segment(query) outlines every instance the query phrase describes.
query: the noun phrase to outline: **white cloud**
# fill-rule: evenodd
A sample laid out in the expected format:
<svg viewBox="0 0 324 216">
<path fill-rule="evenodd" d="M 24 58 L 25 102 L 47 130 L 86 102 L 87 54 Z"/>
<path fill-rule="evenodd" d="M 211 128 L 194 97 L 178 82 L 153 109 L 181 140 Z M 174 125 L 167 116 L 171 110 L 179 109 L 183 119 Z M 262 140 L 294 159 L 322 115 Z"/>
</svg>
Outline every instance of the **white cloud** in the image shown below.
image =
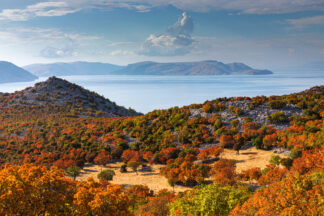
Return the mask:
<svg viewBox="0 0 324 216">
<path fill-rule="evenodd" d="M 123 56 L 134 55 L 135 53 L 131 51 L 127 50 L 115 50 L 109 53 L 111 54 L 108 55 L 113 56 Z"/>
<path fill-rule="evenodd" d="M 324 15 L 320 15 L 318 16 L 308 17 L 296 19 L 288 19 L 287 22 L 291 25 L 297 28 L 302 28 L 313 25 L 324 25 Z"/>
<path fill-rule="evenodd" d="M 192 33 L 194 28 L 192 18 L 185 13 L 184 12 L 176 23 L 168 28 L 165 33 L 161 34 L 152 34 L 145 40 L 139 53 L 140 54 L 152 56 L 170 56 L 183 55 L 190 52 L 195 41 L 191 38 L 190 34 Z"/>
<path fill-rule="evenodd" d="M 38 16 L 48 17 L 51 16 L 62 16 L 70 13 L 74 13 L 80 10 L 80 8 L 73 8 L 75 9 L 70 8 L 66 2 L 42 2 L 36 4 L 27 6 L 25 9 L 4 9 L 0 14 L 0 20 L 21 21 L 25 21 L 31 18 Z"/>
</svg>

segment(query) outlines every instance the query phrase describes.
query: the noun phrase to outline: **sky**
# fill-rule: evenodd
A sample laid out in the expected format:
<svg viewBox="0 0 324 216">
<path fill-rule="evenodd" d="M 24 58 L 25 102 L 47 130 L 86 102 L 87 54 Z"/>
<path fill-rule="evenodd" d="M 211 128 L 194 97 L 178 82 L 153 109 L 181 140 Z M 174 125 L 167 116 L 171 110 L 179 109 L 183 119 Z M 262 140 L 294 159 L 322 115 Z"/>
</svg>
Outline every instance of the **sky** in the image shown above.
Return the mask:
<svg viewBox="0 0 324 216">
<path fill-rule="evenodd" d="M 324 0 L 169 0 L 22 0 L 0 0 L 0 60 L 9 61 L 20 66 L 36 63 L 83 61 L 102 62 L 124 65 L 141 61 L 173 62 L 186 61 L 217 60 L 225 63 L 242 62 L 256 68 L 263 69 L 276 69 L 293 67 L 324 61 Z"/>
</svg>

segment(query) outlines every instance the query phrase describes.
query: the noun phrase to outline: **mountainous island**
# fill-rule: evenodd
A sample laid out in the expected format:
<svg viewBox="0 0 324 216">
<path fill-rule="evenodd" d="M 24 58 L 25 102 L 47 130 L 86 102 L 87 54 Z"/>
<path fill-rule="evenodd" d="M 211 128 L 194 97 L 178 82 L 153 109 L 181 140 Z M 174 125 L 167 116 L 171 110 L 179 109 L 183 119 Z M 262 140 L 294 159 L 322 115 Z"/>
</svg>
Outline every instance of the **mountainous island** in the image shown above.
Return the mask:
<svg viewBox="0 0 324 216">
<path fill-rule="evenodd" d="M 57 76 L 82 75 L 166 75 L 170 76 L 175 75 L 181 76 L 194 75 L 265 75 L 272 74 L 272 72 L 268 70 L 260 70 L 254 69 L 242 63 L 234 63 L 226 64 L 216 61 L 202 61 L 198 62 L 186 62 L 168 63 L 146 62 L 141 62 L 124 66 L 113 65 L 106 63 L 84 62 L 58 63 L 48 64 L 35 64 L 26 66 L 23 68 L 40 77 Z"/>
<path fill-rule="evenodd" d="M 324 171 L 324 141 L 323 116 L 324 86 L 316 86 L 305 91 L 284 95 L 218 98 L 199 104 L 153 111 L 144 115 L 130 109 L 123 108 L 104 98 L 77 85 L 52 76 L 46 81 L 24 90 L 0 95 L 0 194 L 0 215 L 96 215 L 100 216 L 113 215 L 159 215 L 164 216 L 189 215 L 228 215 L 232 216 L 249 215 L 321 215 L 323 211 Z"/>
<path fill-rule="evenodd" d="M 81 75 L 106 75 L 116 71 L 124 67 L 116 65 L 106 63 L 92 62 L 72 62 L 70 63 L 62 63 L 40 64 L 35 64 L 29 65 L 24 67 L 24 69 L 29 71 L 34 74 L 40 77 L 60 76 Z"/>
<path fill-rule="evenodd" d="M 188 62 L 168 63 L 146 62 L 141 62 L 129 65 L 115 72 L 115 73 L 119 74 L 136 75 L 265 75 L 272 74 L 272 72 L 268 70 L 260 70 L 254 69 L 242 63 L 235 63 L 225 64 L 221 62 L 215 61 L 201 61 L 199 62 Z"/>
<path fill-rule="evenodd" d="M 9 62 L 5 61 L 0 61 L 0 83 L 19 82 L 24 82 L 33 81 L 37 79 L 38 77 L 27 71 Z"/>
</svg>

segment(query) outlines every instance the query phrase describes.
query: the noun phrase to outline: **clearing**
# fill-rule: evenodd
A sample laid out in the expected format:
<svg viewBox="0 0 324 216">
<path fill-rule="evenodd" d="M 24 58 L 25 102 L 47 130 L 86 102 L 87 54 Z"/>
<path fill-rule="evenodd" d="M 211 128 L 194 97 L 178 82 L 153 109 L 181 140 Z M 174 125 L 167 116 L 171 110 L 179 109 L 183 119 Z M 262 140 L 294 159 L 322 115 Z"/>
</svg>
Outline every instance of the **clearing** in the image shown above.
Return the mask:
<svg viewBox="0 0 324 216">
<path fill-rule="evenodd" d="M 85 166 L 77 180 L 82 181 L 87 180 L 87 178 L 92 177 L 97 180 L 97 176 L 100 171 L 104 169 L 110 169 L 114 170 L 116 174 L 111 182 L 111 183 L 115 184 L 128 185 L 146 185 L 152 190 L 156 192 L 162 189 L 167 189 L 172 191 L 172 187 L 168 183 L 167 179 L 159 174 L 160 168 L 164 166 L 155 164 L 151 166 L 152 171 L 138 171 L 138 174 L 132 171 L 128 168 L 128 173 L 121 173 L 120 168 L 123 162 L 117 162 L 115 163 L 110 163 L 105 167 L 97 166 L 99 165 L 88 164 Z M 236 154 L 236 151 L 228 149 L 224 149 L 224 152 L 220 156 L 220 158 L 225 159 L 233 159 L 237 161 L 236 170 L 239 174 L 243 170 L 255 167 L 265 168 L 267 164 L 269 164 L 270 157 L 273 155 L 280 155 L 271 151 L 259 150 L 254 147 L 242 150 L 241 149 L 239 155 Z M 191 188 L 189 187 L 177 185 L 175 187 L 175 192 L 182 192 Z M 280 154 L 281 157 L 285 157 L 284 155 Z"/>
</svg>

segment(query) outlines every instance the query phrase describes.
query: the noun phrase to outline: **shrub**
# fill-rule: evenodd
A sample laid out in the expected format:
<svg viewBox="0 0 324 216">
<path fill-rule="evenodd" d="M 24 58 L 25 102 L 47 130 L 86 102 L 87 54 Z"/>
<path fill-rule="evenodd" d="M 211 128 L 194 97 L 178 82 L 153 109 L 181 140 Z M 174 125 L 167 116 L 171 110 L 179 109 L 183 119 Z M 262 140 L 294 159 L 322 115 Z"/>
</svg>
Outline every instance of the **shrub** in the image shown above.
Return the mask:
<svg viewBox="0 0 324 216">
<path fill-rule="evenodd" d="M 233 127 L 237 127 L 238 126 L 240 121 L 237 119 L 235 119 L 230 122 L 230 123 L 232 126 Z"/>
<path fill-rule="evenodd" d="M 202 111 L 208 113 L 212 113 L 213 109 L 213 107 L 211 103 L 209 102 L 208 102 L 202 107 Z"/>
<path fill-rule="evenodd" d="M 234 144 L 234 140 L 232 136 L 230 135 L 222 135 L 220 138 L 220 146 L 225 147 L 232 147 Z"/>
<path fill-rule="evenodd" d="M 267 117 L 267 121 L 272 124 L 276 124 L 289 122 L 289 118 L 282 112 L 278 111 L 271 114 L 271 115 Z"/>
<path fill-rule="evenodd" d="M 127 163 L 127 167 L 129 167 L 134 171 L 136 172 L 137 175 L 137 170 L 140 165 L 140 163 L 135 161 L 130 161 Z"/>
<path fill-rule="evenodd" d="M 268 102 L 267 105 L 272 109 L 280 109 L 286 106 L 286 102 L 281 100 L 272 100 Z"/>
<path fill-rule="evenodd" d="M 289 158 L 283 158 L 280 160 L 280 164 L 288 169 L 292 166 L 293 162 L 293 160 Z"/>
<path fill-rule="evenodd" d="M 98 179 L 103 180 L 104 180 L 108 181 L 113 180 L 113 175 L 114 177 L 115 173 L 113 170 L 106 169 L 108 170 L 104 170 L 102 171 L 97 175 Z"/>
<path fill-rule="evenodd" d="M 120 171 L 122 173 L 126 173 L 127 171 L 127 164 L 123 164 L 122 166 L 121 164 Z"/>
<path fill-rule="evenodd" d="M 260 149 L 262 146 L 262 138 L 261 137 L 257 137 L 255 138 L 254 138 L 250 141 L 252 141 L 252 145 L 256 147 L 258 149 Z"/>
<path fill-rule="evenodd" d="M 295 159 L 301 156 L 302 154 L 300 153 L 302 152 L 294 149 L 292 150 L 291 151 L 289 155 L 290 158 L 294 160 Z"/>
<path fill-rule="evenodd" d="M 280 156 L 276 155 L 272 155 L 269 161 L 271 164 L 278 165 L 280 164 L 280 160 L 281 160 Z"/>
</svg>

